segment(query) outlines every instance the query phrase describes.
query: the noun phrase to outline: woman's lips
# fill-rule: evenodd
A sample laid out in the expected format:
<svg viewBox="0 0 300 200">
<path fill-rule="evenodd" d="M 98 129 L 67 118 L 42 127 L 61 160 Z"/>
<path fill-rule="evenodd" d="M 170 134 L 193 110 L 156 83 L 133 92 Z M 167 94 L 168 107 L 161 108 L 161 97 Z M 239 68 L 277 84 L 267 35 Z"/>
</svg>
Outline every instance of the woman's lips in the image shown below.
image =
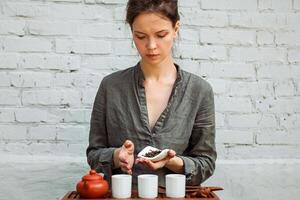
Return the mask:
<svg viewBox="0 0 300 200">
<path fill-rule="evenodd" d="M 151 59 L 155 59 L 158 58 L 159 54 L 147 54 L 146 56 Z"/>
</svg>

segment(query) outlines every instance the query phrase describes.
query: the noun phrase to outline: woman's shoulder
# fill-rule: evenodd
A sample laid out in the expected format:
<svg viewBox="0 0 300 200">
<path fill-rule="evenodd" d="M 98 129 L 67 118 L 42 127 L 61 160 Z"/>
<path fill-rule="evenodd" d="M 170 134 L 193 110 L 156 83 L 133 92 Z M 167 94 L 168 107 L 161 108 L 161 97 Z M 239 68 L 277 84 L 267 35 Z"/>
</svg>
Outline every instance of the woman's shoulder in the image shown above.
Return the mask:
<svg viewBox="0 0 300 200">
<path fill-rule="evenodd" d="M 121 83 L 124 84 L 126 82 L 132 81 L 132 78 L 134 70 L 134 66 L 125 69 L 113 72 L 110 74 L 106 76 L 102 79 L 102 83 L 106 85 L 112 85 Z"/>
<path fill-rule="evenodd" d="M 185 81 L 189 86 L 193 88 L 194 91 L 202 91 L 210 92 L 212 89 L 212 87 L 210 83 L 202 77 L 193 73 L 183 70 L 182 69 L 182 74 Z"/>
</svg>

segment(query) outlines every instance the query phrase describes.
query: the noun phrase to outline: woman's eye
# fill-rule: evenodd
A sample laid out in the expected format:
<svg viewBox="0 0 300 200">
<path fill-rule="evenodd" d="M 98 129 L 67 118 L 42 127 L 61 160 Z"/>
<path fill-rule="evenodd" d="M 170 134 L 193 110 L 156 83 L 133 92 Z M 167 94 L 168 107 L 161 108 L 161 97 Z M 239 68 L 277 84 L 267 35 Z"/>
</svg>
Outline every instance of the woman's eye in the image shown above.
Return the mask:
<svg viewBox="0 0 300 200">
<path fill-rule="evenodd" d="M 140 40 L 145 38 L 145 36 L 136 36 L 139 40 L 140 38 Z"/>
<path fill-rule="evenodd" d="M 168 34 L 160 34 L 162 35 L 157 35 L 158 38 L 163 38 Z"/>
</svg>

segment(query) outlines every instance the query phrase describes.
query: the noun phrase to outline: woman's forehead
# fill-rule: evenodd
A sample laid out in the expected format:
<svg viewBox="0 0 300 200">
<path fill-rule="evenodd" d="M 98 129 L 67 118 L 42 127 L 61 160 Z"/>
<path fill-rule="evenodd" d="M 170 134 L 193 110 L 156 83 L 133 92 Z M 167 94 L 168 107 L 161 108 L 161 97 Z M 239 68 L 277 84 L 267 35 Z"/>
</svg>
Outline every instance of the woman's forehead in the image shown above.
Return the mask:
<svg viewBox="0 0 300 200">
<path fill-rule="evenodd" d="M 168 29 L 172 28 L 172 22 L 167 18 L 159 14 L 155 13 L 145 13 L 138 15 L 135 19 L 132 27 L 134 31 L 141 31 L 139 32 L 148 31 L 155 31 L 155 32 L 159 31 L 163 29 Z"/>
</svg>

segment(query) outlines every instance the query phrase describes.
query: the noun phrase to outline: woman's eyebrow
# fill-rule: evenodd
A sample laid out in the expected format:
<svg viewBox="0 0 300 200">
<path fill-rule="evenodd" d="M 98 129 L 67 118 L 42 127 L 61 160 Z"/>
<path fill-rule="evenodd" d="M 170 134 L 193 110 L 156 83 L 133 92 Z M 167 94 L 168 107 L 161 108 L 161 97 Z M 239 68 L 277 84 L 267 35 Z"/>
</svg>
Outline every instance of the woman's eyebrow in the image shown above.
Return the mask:
<svg viewBox="0 0 300 200">
<path fill-rule="evenodd" d="M 169 31 L 164 29 L 162 30 L 156 32 L 156 33 L 167 32 Z M 143 34 L 147 35 L 148 34 L 138 31 L 134 31 L 134 33 Z"/>
</svg>

